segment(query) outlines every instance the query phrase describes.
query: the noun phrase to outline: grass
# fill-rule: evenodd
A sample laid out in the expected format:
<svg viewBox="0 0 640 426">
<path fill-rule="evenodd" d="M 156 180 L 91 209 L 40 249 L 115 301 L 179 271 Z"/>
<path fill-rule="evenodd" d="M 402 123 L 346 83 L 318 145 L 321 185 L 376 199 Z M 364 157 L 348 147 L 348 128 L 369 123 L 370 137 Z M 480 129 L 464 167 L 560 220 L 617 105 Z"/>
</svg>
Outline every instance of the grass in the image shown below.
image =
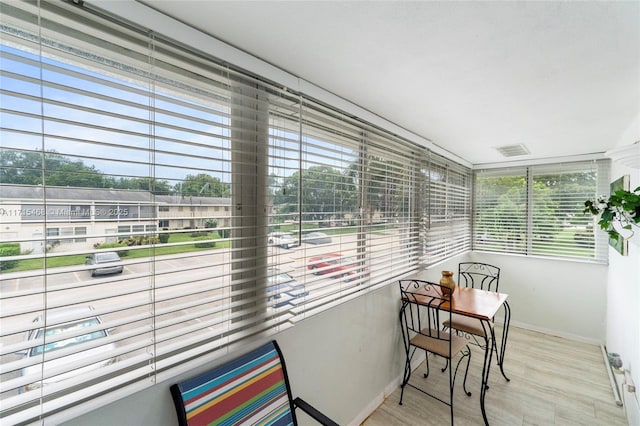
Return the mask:
<svg viewBox="0 0 640 426">
<path fill-rule="evenodd" d="M 215 241 L 215 247 L 198 247 L 194 244 L 173 245 L 169 246 L 161 245 L 136 249 L 135 246 L 127 247 L 122 247 L 128 253 L 122 259 L 133 259 L 147 257 L 154 255 L 156 256 L 169 255 L 216 249 L 221 249 L 230 247 L 229 241 Z M 3 270 L 2 273 L 43 269 L 46 261 L 46 267 L 51 268 L 82 265 L 85 263 L 85 255 L 69 255 L 52 257 L 20 260 L 15 267 Z M 193 237 L 190 232 L 171 234 L 169 242 L 173 243 L 188 242 L 193 241 L 198 237 Z M 220 236 L 207 234 L 213 238 Z M 111 251 L 120 251 L 111 247 Z"/>
</svg>

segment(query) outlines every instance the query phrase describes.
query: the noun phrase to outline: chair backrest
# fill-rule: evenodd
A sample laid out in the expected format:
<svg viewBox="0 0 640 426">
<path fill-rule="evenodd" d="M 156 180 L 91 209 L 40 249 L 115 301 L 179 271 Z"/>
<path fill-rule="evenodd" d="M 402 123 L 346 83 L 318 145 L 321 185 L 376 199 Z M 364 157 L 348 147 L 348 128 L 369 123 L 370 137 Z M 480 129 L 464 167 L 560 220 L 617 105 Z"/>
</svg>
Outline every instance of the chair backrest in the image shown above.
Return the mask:
<svg viewBox="0 0 640 426">
<path fill-rule="evenodd" d="M 470 287 L 497 292 L 499 291 L 499 282 L 500 268 L 489 264 L 473 262 L 463 262 L 459 264 L 458 273 L 458 285 L 466 287 Z"/>
<path fill-rule="evenodd" d="M 447 320 L 451 320 L 452 303 L 450 303 L 450 297 L 447 292 L 448 288 L 432 282 L 420 280 L 399 280 L 402 302 L 402 307 L 400 313 L 400 318 L 405 345 L 411 344 L 416 346 L 434 348 L 436 352 L 443 356 L 448 357 L 450 352 L 451 334 L 443 330 L 442 323 Z M 442 346 L 439 350 L 437 346 Z"/>
<path fill-rule="evenodd" d="M 276 342 L 272 341 L 259 348 L 199 376 L 171 386 L 171 392 L 178 416 L 179 425 L 200 425 L 219 424 L 224 425 L 247 424 L 297 424 L 290 388 L 281 352 Z"/>
</svg>

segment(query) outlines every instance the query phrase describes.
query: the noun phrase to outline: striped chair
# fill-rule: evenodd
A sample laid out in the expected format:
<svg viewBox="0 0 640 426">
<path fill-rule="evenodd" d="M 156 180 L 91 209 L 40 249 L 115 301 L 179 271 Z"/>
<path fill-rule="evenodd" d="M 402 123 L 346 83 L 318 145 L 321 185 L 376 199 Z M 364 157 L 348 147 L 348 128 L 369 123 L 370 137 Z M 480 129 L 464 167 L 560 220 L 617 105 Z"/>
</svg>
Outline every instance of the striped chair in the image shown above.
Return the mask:
<svg viewBox="0 0 640 426">
<path fill-rule="evenodd" d="M 338 425 L 300 398 L 293 399 L 282 354 L 279 347 L 274 340 L 261 347 L 236 359 L 191 379 L 172 385 L 170 389 L 177 412 L 179 425 L 297 425 L 295 409 L 300 408 L 321 424 L 336 426 Z"/>
</svg>

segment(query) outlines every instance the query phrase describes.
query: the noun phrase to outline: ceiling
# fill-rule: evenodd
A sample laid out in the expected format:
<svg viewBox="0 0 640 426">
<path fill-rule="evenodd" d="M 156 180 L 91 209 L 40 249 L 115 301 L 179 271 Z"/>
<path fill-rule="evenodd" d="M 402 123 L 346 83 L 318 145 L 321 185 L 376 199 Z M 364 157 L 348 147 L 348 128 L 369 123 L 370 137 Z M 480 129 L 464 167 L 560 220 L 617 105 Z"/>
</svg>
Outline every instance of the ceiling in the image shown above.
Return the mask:
<svg viewBox="0 0 640 426">
<path fill-rule="evenodd" d="M 235 1 L 145 0 L 141 2 L 339 96 L 420 136 L 474 164 L 600 153 L 615 146 L 640 113 L 640 2 L 551 1 L 545 2 L 371 1 Z M 531 154 L 506 159 L 495 147 L 524 144 Z"/>
</svg>

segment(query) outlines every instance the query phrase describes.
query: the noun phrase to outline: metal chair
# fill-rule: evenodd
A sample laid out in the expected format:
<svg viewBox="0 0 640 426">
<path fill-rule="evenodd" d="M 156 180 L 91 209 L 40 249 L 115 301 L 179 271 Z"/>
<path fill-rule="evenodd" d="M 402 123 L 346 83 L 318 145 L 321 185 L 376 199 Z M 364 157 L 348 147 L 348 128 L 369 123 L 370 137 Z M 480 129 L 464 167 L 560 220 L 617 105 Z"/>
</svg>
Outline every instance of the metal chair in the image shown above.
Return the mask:
<svg viewBox="0 0 640 426">
<path fill-rule="evenodd" d="M 494 330 L 494 321 L 488 323 L 469 317 L 458 315 L 453 315 L 450 321 L 444 321 L 443 326 L 446 331 L 448 329 L 455 330 L 458 335 L 463 334 L 473 344 L 482 348 L 485 352 L 485 357 L 489 353 L 485 345 L 492 345 L 491 350 L 496 352 L 497 363 L 504 378 L 508 381 L 511 381 L 506 375 L 503 368 L 504 348 L 506 335 L 503 335 L 502 350 L 498 351 Z M 463 262 L 459 264 L 458 273 L 458 285 L 466 287 L 470 287 L 495 292 L 499 292 L 499 286 L 500 268 L 489 264 L 474 262 Z"/>
<path fill-rule="evenodd" d="M 499 284 L 500 268 L 489 264 L 473 262 L 464 262 L 459 264 L 458 273 L 458 281 L 457 285 L 466 287 L 477 288 L 489 291 L 498 292 Z M 492 337 L 486 333 L 489 331 L 479 320 L 473 318 L 457 315 L 453 315 L 451 322 L 445 321 L 444 327 L 453 329 L 468 334 L 473 340 L 475 345 L 483 346 L 484 342 L 479 341 L 476 337 L 480 337 L 484 340 Z M 493 327 L 493 323 L 489 323 L 489 327 Z"/>
<path fill-rule="evenodd" d="M 409 386 L 449 406 L 451 422 L 453 426 L 453 398 L 456 375 L 463 360 L 467 359 L 463 383 L 463 390 L 468 397 L 472 395 L 466 388 L 466 380 L 470 362 L 471 352 L 466 339 L 442 329 L 443 321 L 451 321 L 452 307 L 449 295 L 445 295 L 443 287 L 438 284 L 419 280 L 400 280 L 401 301 L 400 320 L 406 357 L 400 401 L 402 405 L 405 388 Z M 448 400 L 433 391 L 409 382 L 412 372 L 412 361 L 416 352 L 424 351 L 426 358 L 426 370 L 424 374 L 425 379 L 430 375 L 429 362 L 430 354 L 444 358 L 448 364 L 454 365 L 454 360 L 458 358 L 454 368 L 448 368 Z"/>
</svg>

